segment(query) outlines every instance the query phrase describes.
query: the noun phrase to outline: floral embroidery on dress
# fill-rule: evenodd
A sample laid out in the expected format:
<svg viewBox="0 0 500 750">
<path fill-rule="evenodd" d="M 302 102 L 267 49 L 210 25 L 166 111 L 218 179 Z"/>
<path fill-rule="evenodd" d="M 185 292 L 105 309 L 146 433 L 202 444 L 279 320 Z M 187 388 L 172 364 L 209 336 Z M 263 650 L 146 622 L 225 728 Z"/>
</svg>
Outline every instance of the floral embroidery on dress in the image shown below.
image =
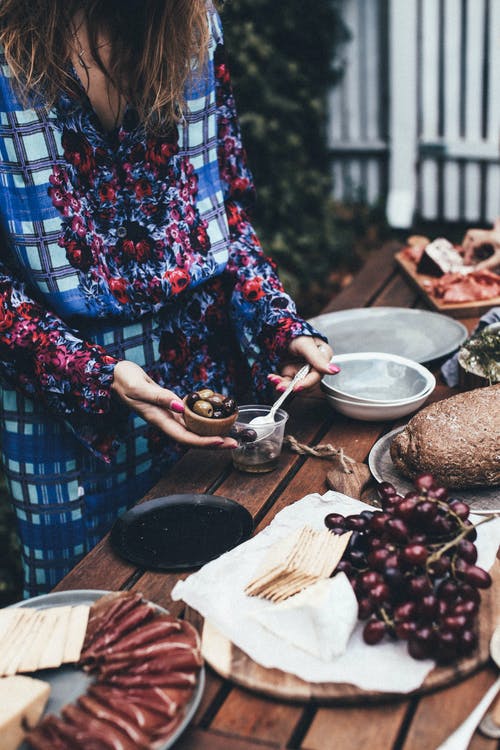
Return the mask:
<svg viewBox="0 0 500 750">
<path fill-rule="evenodd" d="M 50 177 L 49 196 L 63 218 L 59 245 L 65 249 L 69 263 L 81 272 L 81 286 L 94 303 L 102 299 L 116 311 L 140 314 L 150 311 L 170 297 L 184 291 L 192 283 L 191 266 L 205 264 L 210 246 L 206 221 L 201 218 L 197 208 L 198 178 L 188 157 L 179 155 L 177 128 L 172 128 L 168 137 L 146 137 L 140 128 L 125 129 L 125 125 L 117 132 L 115 141 L 106 141 L 92 122 L 92 113 L 83 112 L 61 120 L 62 142 L 66 164 L 55 166 Z M 84 132 L 78 132 L 83 117 L 86 125 Z"/>
</svg>

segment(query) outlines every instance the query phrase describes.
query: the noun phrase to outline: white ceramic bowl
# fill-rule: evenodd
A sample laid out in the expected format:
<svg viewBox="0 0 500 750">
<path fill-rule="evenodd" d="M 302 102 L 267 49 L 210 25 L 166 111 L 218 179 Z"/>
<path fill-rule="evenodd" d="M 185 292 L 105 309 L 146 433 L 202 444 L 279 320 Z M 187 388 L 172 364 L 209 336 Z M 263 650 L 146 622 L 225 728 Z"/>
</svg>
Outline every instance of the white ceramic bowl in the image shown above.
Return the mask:
<svg viewBox="0 0 500 750">
<path fill-rule="evenodd" d="M 342 369 L 337 375 L 325 375 L 322 380 L 322 389 L 329 395 L 342 400 L 360 404 L 384 406 L 388 405 L 417 403 L 432 392 L 436 384 L 435 377 L 427 368 L 412 360 L 394 354 L 375 352 L 360 352 L 335 356 L 332 361 Z"/>
<path fill-rule="evenodd" d="M 357 403 L 334 396 L 326 392 L 326 398 L 332 407 L 337 411 L 349 417 L 364 421 L 383 421 L 396 419 L 409 414 L 415 411 L 425 402 L 432 392 L 433 388 L 431 388 L 416 400 L 405 402 L 388 402 L 376 404 L 374 403 Z"/>
</svg>

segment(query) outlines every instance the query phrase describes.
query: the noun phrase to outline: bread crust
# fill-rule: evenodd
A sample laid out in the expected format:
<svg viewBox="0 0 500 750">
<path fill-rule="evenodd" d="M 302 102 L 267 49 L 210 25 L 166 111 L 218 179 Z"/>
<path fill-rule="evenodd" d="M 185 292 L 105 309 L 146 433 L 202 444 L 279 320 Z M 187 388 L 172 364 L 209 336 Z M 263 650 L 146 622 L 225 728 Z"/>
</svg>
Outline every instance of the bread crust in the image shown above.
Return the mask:
<svg viewBox="0 0 500 750">
<path fill-rule="evenodd" d="M 413 478 L 423 473 L 431 473 L 439 484 L 448 487 L 494 486 L 500 484 L 500 384 L 461 393 L 425 407 L 411 419 L 401 433 L 394 438 L 390 447 L 390 454 L 396 469 L 406 476 Z"/>
</svg>

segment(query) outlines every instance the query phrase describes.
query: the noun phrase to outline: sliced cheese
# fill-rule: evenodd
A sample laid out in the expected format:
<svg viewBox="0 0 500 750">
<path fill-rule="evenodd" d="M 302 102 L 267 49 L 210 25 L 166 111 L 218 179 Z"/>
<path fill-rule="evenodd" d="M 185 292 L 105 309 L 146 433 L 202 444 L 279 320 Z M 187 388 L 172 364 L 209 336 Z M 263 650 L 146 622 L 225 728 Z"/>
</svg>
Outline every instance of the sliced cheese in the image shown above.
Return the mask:
<svg viewBox="0 0 500 750">
<path fill-rule="evenodd" d="M 46 611 L 50 611 L 54 617 L 52 630 L 38 661 L 38 669 L 55 668 L 59 667 L 62 663 L 70 618 L 71 606 L 62 606 Z"/>
<path fill-rule="evenodd" d="M 79 660 L 85 637 L 89 617 L 90 609 L 89 605 L 78 605 L 71 608 L 67 637 L 64 649 L 63 659 L 63 663 L 71 663 Z"/>
<path fill-rule="evenodd" d="M 0 724 L 1 738 L 0 742 L 2 750 L 17 750 L 24 738 L 26 733 L 37 724 L 41 717 L 47 702 L 50 691 L 50 685 L 43 681 L 20 675 L 0 678 Z"/>
<path fill-rule="evenodd" d="M 339 573 L 332 578 L 322 579 L 282 602 L 274 604 L 253 613 L 252 616 L 264 627 L 284 641 L 323 660 L 330 660 L 345 652 L 348 641 L 357 621 L 358 607 L 356 598 L 350 583 L 344 573 Z"/>
</svg>

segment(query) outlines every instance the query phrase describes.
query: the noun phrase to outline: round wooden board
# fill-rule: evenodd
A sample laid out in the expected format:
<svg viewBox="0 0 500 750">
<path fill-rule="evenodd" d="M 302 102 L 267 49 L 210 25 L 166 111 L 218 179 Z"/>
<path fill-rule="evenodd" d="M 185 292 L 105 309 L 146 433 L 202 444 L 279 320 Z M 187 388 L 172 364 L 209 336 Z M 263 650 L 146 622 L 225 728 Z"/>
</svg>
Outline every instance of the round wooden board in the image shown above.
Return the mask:
<svg viewBox="0 0 500 750">
<path fill-rule="evenodd" d="M 235 646 L 210 623 L 206 621 L 195 611 L 188 607 L 185 617 L 202 631 L 202 649 L 205 660 L 219 675 L 245 688 L 276 698 L 287 700 L 304 702 L 311 701 L 323 703 L 346 703 L 383 701 L 388 699 L 401 698 L 401 694 L 362 690 L 354 685 L 341 683 L 309 683 L 291 674 L 275 669 L 264 668 L 252 660 L 241 650 Z M 426 693 L 461 680 L 486 664 L 489 658 L 489 641 L 500 616 L 500 563 L 498 559 L 490 572 L 493 578 L 493 586 L 482 594 L 479 624 L 479 645 L 473 656 L 459 661 L 448 666 L 437 667 L 432 670 L 419 688 L 408 695 L 417 695 Z"/>
</svg>

